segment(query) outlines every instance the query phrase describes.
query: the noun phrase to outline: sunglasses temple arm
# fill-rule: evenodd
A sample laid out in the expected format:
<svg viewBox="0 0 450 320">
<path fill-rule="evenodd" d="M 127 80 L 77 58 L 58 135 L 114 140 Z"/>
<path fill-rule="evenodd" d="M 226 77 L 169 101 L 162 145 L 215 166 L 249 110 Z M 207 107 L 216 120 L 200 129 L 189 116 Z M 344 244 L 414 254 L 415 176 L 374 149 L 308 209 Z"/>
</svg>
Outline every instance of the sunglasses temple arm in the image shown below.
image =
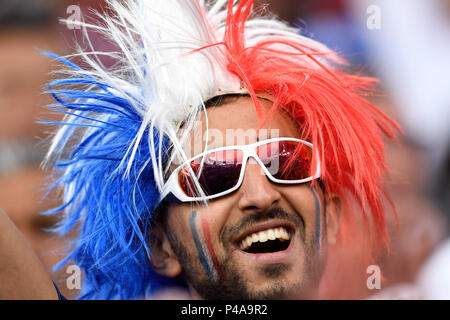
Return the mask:
<svg viewBox="0 0 450 320">
<path fill-rule="evenodd" d="M 160 195 L 159 203 L 161 203 L 168 195 L 172 194 L 173 177 L 172 174 L 163 186 L 161 190 Z"/>
<path fill-rule="evenodd" d="M 321 164 L 318 151 L 316 151 L 317 163 L 317 169 L 315 174 L 314 179 L 320 178 L 321 174 Z"/>
<path fill-rule="evenodd" d="M 160 195 L 159 202 L 160 204 L 169 194 L 170 192 L 168 187 L 167 189 L 165 184 L 162 189 L 162 191 Z"/>
</svg>

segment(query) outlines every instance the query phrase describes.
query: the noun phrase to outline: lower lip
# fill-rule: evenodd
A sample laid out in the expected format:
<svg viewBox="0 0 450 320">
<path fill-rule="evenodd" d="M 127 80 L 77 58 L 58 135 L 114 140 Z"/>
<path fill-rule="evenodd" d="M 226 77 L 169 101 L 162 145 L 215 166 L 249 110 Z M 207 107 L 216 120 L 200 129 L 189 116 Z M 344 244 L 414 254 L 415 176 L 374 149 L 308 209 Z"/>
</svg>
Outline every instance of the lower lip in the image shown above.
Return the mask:
<svg viewBox="0 0 450 320">
<path fill-rule="evenodd" d="M 259 254 L 248 253 L 242 250 L 238 249 L 235 249 L 244 255 L 245 257 L 253 260 L 258 263 L 263 264 L 273 264 L 286 262 L 290 256 L 294 245 L 295 239 L 295 233 L 291 236 L 290 243 L 288 247 L 288 248 L 282 251 L 275 252 L 269 253 L 257 253 Z"/>
</svg>

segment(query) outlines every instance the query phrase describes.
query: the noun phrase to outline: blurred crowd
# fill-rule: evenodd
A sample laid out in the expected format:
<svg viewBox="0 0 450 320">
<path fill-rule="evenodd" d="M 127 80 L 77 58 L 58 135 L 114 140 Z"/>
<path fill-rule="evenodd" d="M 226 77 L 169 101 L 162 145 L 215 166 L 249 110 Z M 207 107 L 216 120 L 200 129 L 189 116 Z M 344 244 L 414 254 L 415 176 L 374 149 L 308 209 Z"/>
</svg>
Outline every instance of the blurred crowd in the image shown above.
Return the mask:
<svg viewBox="0 0 450 320">
<path fill-rule="evenodd" d="M 387 155 L 391 176 L 386 178 L 397 210 L 397 220 L 394 215 L 388 217 L 389 230 L 391 241 L 390 252 L 383 257 L 381 268 L 383 279 L 382 288 L 367 298 L 445 298 L 450 299 L 450 279 L 450 249 L 448 229 L 450 218 L 450 82 L 447 78 L 450 71 L 450 1 L 446 0 L 271 0 L 259 1 L 283 19 L 300 28 L 304 34 L 323 42 L 350 61 L 355 69 L 379 78 L 381 82 L 380 94 L 372 98 L 375 104 L 400 123 L 405 131 L 398 144 L 388 144 Z M 42 93 L 55 65 L 37 50 L 47 50 L 63 55 L 73 50 L 75 40 L 81 36 L 80 30 L 71 30 L 59 22 L 58 18 L 67 18 L 71 4 L 79 6 L 83 15 L 89 15 L 89 8 L 101 9 L 104 1 L 80 0 L 74 2 L 67 0 L 2 0 L 0 8 L 0 209 L 6 212 L 21 230 L 51 274 L 65 296 L 72 298 L 78 295 L 78 290 L 69 290 L 64 284 L 67 274 L 64 269 L 53 273 L 52 266 L 63 257 L 68 239 L 57 238 L 45 230 L 54 224 L 57 218 L 37 214 L 56 205 L 57 200 L 49 196 L 42 201 L 44 187 L 48 179 L 47 173 L 39 167 L 48 144 L 48 128 L 36 121 L 55 117 L 43 107 L 52 102 L 49 96 Z M 378 23 L 369 26 L 369 19 L 378 19 Z"/>
</svg>

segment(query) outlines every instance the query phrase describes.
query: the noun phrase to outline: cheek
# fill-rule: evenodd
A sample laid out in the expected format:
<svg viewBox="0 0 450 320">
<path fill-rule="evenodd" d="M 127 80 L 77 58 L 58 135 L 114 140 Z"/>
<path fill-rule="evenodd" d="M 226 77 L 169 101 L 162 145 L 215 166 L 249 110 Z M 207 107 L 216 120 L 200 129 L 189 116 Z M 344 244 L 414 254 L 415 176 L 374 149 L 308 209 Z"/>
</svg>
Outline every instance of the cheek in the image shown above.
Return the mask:
<svg viewBox="0 0 450 320">
<path fill-rule="evenodd" d="M 218 244 L 221 240 L 219 239 L 221 231 L 226 224 L 229 223 L 231 209 L 232 207 L 228 205 L 229 201 L 225 198 L 221 198 L 221 199 L 209 202 L 208 206 L 194 206 L 194 210 L 198 211 L 199 218 L 202 222 L 202 228 L 208 228 L 215 250 L 220 250 Z"/>
<path fill-rule="evenodd" d="M 177 232 L 177 236 L 189 250 L 191 257 L 197 261 L 208 278 L 216 280 L 221 278 L 221 271 L 219 266 L 216 251 L 221 248 L 217 243 L 221 228 L 225 219 L 223 212 L 223 206 L 218 206 L 213 204 L 208 206 L 187 206 L 179 205 L 172 213 L 170 220 L 170 226 L 175 226 L 174 231 Z"/>
<path fill-rule="evenodd" d="M 170 207 L 168 212 L 169 216 L 169 227 L 178 235 L 180 240 L 186 240 L 193 245 L 193 237 L 191 231 L 194 225 L 196 226 L 196 229 L 202 232 L 206 231 L 205 237 L 210 236 L 212 243 L 217 251 L 216 242 L 218 242 L 220 233 L 228 218 L 230 210 L 223 201 L 212 201 L 206 206 L 202 205 L 180 204 L 174 205 Z M 196 212 L 195 224 L 194 223 L 192 213 Z"/>
<path fill-rule="evenodd" d="M 198 257 L 198 250 L 196 249 L 199 245 L 200 230 L 197 222 L 198 218 L 198 214 L 191 204 L 177 204 L 170 207 L 168 211 L 168 233 L 170 233 L 172 238 L 178 242 L 176 245 L 181 246 L 187 251 L 188 257 L 192 258 L 194 257 Z M 198 262 L 198 258 L 194 260 Z M 176 252 L 177 254 L 181 252 Z M 173 243 L 171 243 L 172 247 Z"/>
<path fill-rule="evenodd" d="M 317 192 L 306 185 L 300 186 L 292 186 L 284 187 L 280 192 L 292 211 L 300 215 L 304 221 L 305 227 L 305 233 L 306 239 L 312 239 L 317 237 L 318 229 L 321 229 L 321 218 L 320 207 L 317 206 L 317 199 L 314 192 Z"/>
<path fill-rule="evenodd" d="M 222 199 L 219 201 L 211 201 L 207 207 L 203 206 L 197 208 L 198 216 L 198 223 L 197 225 L 201 234 L 200 239 L 203 244 L 203 250 L 211 272 L 212 277 L 216 280 L 223 281 L 223 273 L 219 262 L 220 258 L 226 257 L 226 250 L 220 238 L 221 231 L 228 221 L 230 217 L 231 210 L 227 205 L 227 199 Z"/>
<path fill-rule="evenodd" d="M 181 204 L 175 205 L 170 205 L 167 213 L 168 215 L 168 225 L 170 232 L 175 234 L 180 241 L 185 241 L 192 237 L 190 237 L 186 230 L 189 230 L 189 216 L 192 210 L 191 205 Z"/>
</svg>

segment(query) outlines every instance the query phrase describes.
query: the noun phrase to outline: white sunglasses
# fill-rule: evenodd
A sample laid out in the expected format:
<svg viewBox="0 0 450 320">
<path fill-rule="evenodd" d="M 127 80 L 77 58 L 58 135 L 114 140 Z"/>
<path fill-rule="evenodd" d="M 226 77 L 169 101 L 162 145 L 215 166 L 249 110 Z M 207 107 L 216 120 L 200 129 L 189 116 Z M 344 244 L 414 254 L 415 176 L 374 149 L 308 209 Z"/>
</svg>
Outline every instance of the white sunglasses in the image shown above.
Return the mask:
<svg viewBox="0 0 450 320">
<path fill-rule="evenodd" d="M 259 141 L 253 144 L 222 147 L 208 150 L 188 160 L 176 168 L 172 173 L 162 189 L 160 201 L 166 198 L 170 201 L 189 202 L 208 200 L 226 195 L 235 191 L 240 187 L 244 178 L 245 170 L 248 160 L 251 156 L 260 166 L 271 182 L 282 184 L 298 184 L 307 182 L 320 177 L 320 163 L 318 159 L 315 171 L 311 170 L 313 145 L 306 141 L 294 138 L 281 137 Z"/>
</svg>

